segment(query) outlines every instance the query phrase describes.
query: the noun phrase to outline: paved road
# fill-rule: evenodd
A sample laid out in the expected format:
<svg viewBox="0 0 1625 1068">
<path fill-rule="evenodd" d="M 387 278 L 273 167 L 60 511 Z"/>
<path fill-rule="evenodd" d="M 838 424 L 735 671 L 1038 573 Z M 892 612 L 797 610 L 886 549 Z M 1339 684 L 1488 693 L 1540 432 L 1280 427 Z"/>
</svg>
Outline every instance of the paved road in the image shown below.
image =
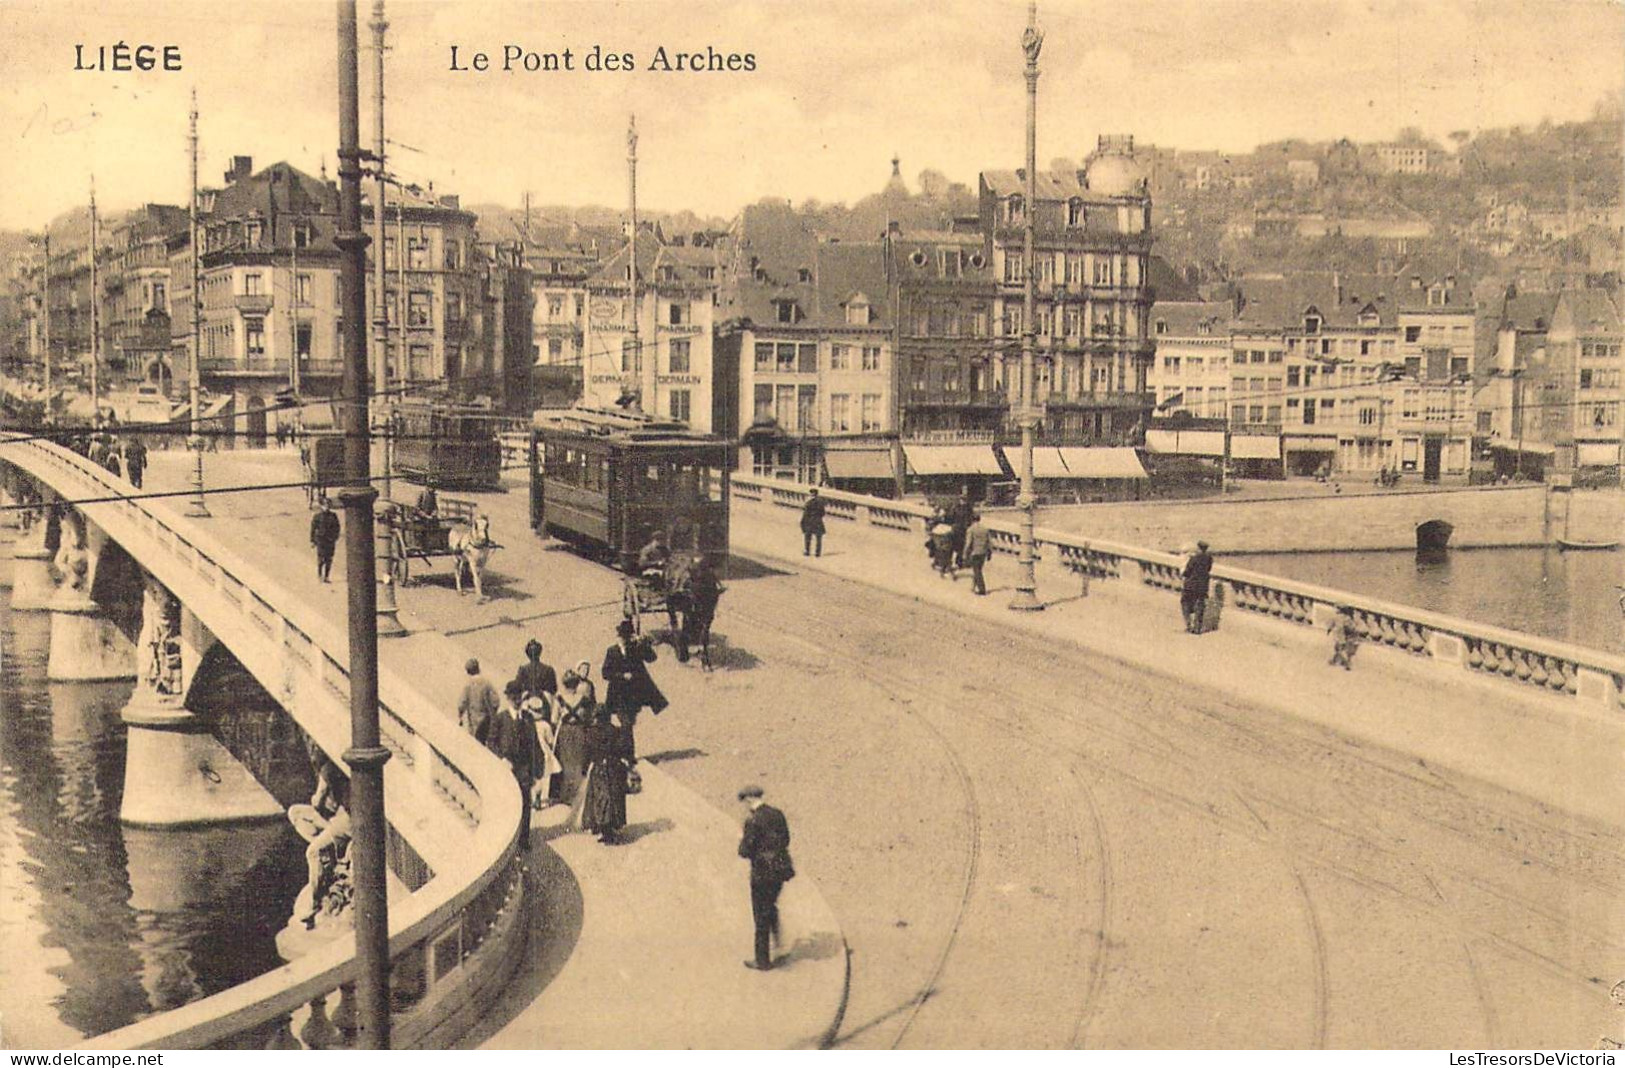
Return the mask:
<svg viewBox="0 0 1625 1068">
<path fill-rule="evenodd" d="M 790 813 L 799 868 L 816 880 L 844 926 L 852 953 L 852 991 L 839 1043 L 854 1046 L 1219 1047 L 1223 1046 L 1586 1047 L 1621 1028 L 1607 992 L 1625 973 L 1625 855 L 1618 832 L 1311 724 L 1095 654 L 791 564 L 746 557 L 732 576 L 716 627 L 725 644 L 719 671 L 657 664 L 674 709 L 640 724 L 639 750 L 721 807 L 742 781 L 760 780 Z M 598 658 L 618 609 L 615 575 L 534 540 L 524 526 L 524 496 L 482 496 L 504 548 L 493 561 L 494 599 L 466 609 L 464 630 L 510 630 L 516 652 L 530 632 L 542 635 L 556 664 Z M 215 460 L 216 477 L 232 483 L 265 479 L 280 461 L 249 457 Z M 408 605 L 457 597 L 439 581 L 404 592 Z"/>
</svg>

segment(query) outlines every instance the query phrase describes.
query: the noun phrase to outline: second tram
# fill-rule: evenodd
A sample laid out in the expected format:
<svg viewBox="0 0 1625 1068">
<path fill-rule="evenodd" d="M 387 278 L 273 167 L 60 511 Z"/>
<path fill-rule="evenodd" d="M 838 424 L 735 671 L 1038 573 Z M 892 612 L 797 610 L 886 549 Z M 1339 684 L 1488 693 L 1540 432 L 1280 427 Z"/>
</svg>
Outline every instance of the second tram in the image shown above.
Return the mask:
<svg viewBox="0 0 1625 1068">
<path fill-rule="evenodd" d="M 576 407 L 535 412 L 531 442 L 531 520 L 533 529 L 605 554 L 618 569 L 632 573 L 639 552 L 657 530 L 663 532 L 673 553 L 704 553 L 724 566 L 729 548 L 729 472 L 732 451 L 725 439 L 692 430 L 684 423 L 618 411 Z"/>
<path fill-rule="evenodd" d="M 394 470 L 410 481 L 441 488 L 500 490 L 502 457 L 497 431 L 500 419 L 486 407 L 439 400 L 409 398 L 395 405 Z"/>
</svg>

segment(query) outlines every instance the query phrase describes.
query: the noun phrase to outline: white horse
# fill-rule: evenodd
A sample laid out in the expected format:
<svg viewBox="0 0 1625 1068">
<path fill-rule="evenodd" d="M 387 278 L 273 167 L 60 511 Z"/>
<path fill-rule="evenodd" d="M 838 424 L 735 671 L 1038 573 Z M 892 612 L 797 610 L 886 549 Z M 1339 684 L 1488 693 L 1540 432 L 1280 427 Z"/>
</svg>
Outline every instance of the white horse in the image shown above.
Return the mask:
<svg viewBox="0 0 1625 1068">
<path fill-rule="evenodd" d="M 467 525 L 461 527 L 451 536 L 450 547 L 456 555 L 453 568 L 458 594 L 463 593 L 463 571 L 466 566 L 472 579 L 472 585 L 479 604 L 484 602 L 482 573 L 493 550 L 499 547 L 491 538 L 489 517 L 482 513 L 476 513 Z"/>
</svg>

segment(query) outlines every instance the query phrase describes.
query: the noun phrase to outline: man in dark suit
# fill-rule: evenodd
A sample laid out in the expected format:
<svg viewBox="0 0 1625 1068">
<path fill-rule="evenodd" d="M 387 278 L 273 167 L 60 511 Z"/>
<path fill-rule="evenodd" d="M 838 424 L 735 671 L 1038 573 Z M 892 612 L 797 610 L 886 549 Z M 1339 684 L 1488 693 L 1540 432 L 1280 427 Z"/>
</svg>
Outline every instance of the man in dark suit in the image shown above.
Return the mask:
<svg viewBox="0 0 1625 1068">
<path fill-rule="evenodd" d="M 318 576 L 323 583 L 329 582 L 336 547 L 341 531 L 339 517 L 332 512 L 330 500 L 323 496 L 320 509 L 313 518 L 310 531 L 310 540 L 316 550 Z"/>
<path fill-rule="evenodd" d="M 652 644 L 645 639 L 635 639 L 635 628 L 630 620 L 622 620 L 617 626 L 617 643 L 607 649 L 602 666 L 602 673 L 607 685 L 605 708 L 608 713 L 617 715 L 625 725 L 629 738 L 635 739 L 636 716 L 646 707 L 658 715 L 669 703 L 653 681 L 644 664 L 655 662 L 656 656 Z"/>
<path fill-rule="evenodd" d="M 1208 595 L 1213 559 L 1206 541 L 1198 541 L 1197 546 L 1198 551 L 1188 559 L 1183 574 L 1181 604 L 1187 631 L 1193 634 L 1203 633 L 1203 623 Z"/>
<path fill-rule="evenodd" d="M 800 528 L 804 536 L 804 556 L 812 554 L 816 544 L 816 555 L 821 557 L 822 541 L 825 531 L 824 519 L 826 503 L 819 495 L 819 490 L 815 487 L 809 490 L 808 498 L 804 504 L 800 521 Z"/>
<path fill-rule="evenodd" d="M 795 875 L 789 852 L 790 832 L 783 812 L 764 802 L 762 787 L 753 785 L 741 788 L 737 798 L 749 808 L 738 853 L 751 862 L 750 885 L 755 932 L 754 959 L 743 962 L 747 968 L 762 971 L 770 970 L 774 965 L 770 952 L 770 940 L 775 943 L 780 940 L 780 927 L 777 903 L 783 884 Z"/>
</svg>

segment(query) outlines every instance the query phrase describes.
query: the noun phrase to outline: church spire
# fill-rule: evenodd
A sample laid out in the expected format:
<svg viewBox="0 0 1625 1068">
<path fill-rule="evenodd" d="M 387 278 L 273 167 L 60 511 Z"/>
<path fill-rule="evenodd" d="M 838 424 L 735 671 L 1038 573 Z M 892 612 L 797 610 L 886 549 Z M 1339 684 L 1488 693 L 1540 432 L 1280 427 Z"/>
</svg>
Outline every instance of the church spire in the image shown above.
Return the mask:
<svg viewBox="0 0 1625 1068">
<path fill-rule="evenodd" d="M 900 172 L 900 157 L 895 153 L 891 160 L 892 171 L 884 191 L 886 195 L 908 196 L 909 192 Z"/>
</svg>

